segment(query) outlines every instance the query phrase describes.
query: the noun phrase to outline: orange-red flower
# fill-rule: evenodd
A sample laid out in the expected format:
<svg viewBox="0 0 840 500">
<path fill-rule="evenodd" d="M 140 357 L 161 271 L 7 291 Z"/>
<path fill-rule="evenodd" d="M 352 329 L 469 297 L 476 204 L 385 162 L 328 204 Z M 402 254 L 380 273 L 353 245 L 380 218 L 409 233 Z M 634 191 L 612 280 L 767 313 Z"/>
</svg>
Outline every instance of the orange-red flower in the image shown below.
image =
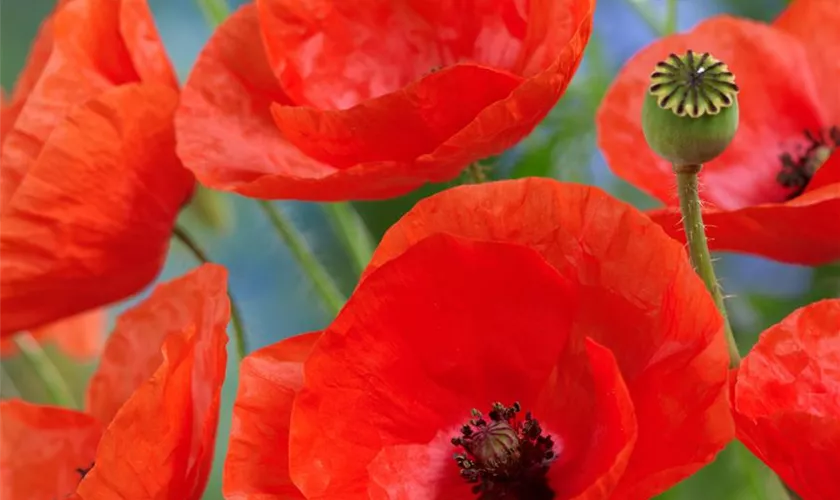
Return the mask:
<svg viewBox="0 0 840 500">
<path fill-rule="evenodd" d="M 350 3 L 319 1 L 259 0 L 240 9 L 222 24 L 201 54 L 186 85 L 176 120 L 179 156 L 204 185 L 255 197 L 315 200 L 373 199 L 401 195 L 427 182 L 450 180 L 471 162 L 502 152 L 524 137 L 542 119 L 562 95 L 578 65 L 590 34 L 595 0 L 441 2 L 374 0 Z"/>
<path fill-rule="evenodd" d="M 738 438 L 781 477 L 804 500 L 831 500 L 840 498 L 840 483 L 837 479 L 837 472 L 840 468 L 840 299 L 821 301 L 799 309 L 778 324 L 763 332 L 757 344 L 743 361 L 736 379 L 733 401 Z"/>
<path fill-rule="evenodd" d="M 55 343 L 61 352 L 83 362 L 89 360 L 100 353 L 104 336 L 106 313 L 103 309 L 96 309 L 37 328 L 31 332 L 32 336 L 41 343 Z M 18 350 L 13 338 L 7 337 L 0 340 L 0 356 L 12 356 L 17 354 Z"/>
<path fill-rule="evenodd" d="M 538 178 L 455 188 L 422 201 L 386 234 L 361 282 L 341 314 L 326 331 L 287 340 L 254 353 L 244 360 L 223 484 L 227 498 L 281 497 L 286 498 L 469 498 L 469 488 L 451 455 L 459 449 L 449 441 L 470 418 L 470 409 L 487 410 L 492 402 L 520 403 L 523 412 L 530 411 L 553 441 L 556 457 L 548 468 L 548 483 L 559 499 L 650 498 L 709 462 L 734 434 L 726 387 L 728 363 L 720 315 L 687 260 L 683 248 L 644 215 L 595 188 Z"/>
<path fill-rule="evenodd" d="M 840 152 L 836 152 L 813 174 L 813 169 L 840 144 L 840 94 L 837 89 L 840 72 L 836 59 L 840 36 L 835 28 L 840 22 L 840 13 L 835 0 L 796 0 L 772 26 L 726 16 L 706 20 L 689 33 L 664 37 L 636 54 L 619 74 L 606 96 L 597 115 L 599 142 L 612 171 L 670 206 L 651 214 L 671 236 L 683 239 L 674 178 L 670 165 L 656 156 L 645 144 L 639 117 L 649 77 L 657 61 L 689 49 L 711 53 L 730 67 L 739 85 L 740 128 L 728 150 L 703 167 L 701 197 L 706 203 L 704 211 L 711 248 L 755 254 L 786 262 L 816 265 L 840 258 Z"/>
<path fill-rule="evenodd" d="M 3 312 L 0 337 L 50 323 L 132 295 L 153 280 L 162 266 L 176 213 L 192 191 L 193 176 L 181 166 L 175 154 L 173 115 L 178 98 L 175 78 L 156 32 L 145 0 L 64 0 L 43 25 L 18 84 L 2 114 L 3 130 L 0 162 L 0 308 Z"/>
<path fill-rule="evenodd" d="M 221 266 L 205 265 L 182 277 L 159 286 L 148 299 L 122 315 L 106 345 L 101 364 L 88 387 L 87 412 L 48 406 L 40 406 L 16 400 L 0 402 L 0 497 L 10 500 L 52 500 L 74 494 L 74 498 L 89 500 L 116 498 L 167 500 L 200 499 L 210 471 L 219 411 L 219 400 L 226 367 L 226 328 L 229 317 L 229 304 L 226 292 L 226 271 Z"/>
</svg>

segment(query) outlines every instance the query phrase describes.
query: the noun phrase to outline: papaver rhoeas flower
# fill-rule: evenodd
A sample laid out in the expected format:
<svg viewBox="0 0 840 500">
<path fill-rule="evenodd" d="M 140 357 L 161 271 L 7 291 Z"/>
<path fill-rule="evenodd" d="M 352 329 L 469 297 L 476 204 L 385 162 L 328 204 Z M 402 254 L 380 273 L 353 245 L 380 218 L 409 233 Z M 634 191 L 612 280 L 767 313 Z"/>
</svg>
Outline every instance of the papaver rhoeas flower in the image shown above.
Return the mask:
<svg viewBox="0 0 840 500">
<path fill-rule="evenodd" d="M 452 453 L 465 454 L 460 468 L 490 467 L 499 445 L 517 447 L 526 485 L 542 487 L 542 473 L 558 498 L 651 498 L 707 463 L 734 435 L 726 390 L 728 357 L 723 339 L 721 317 L 686 258 L 683 247 L 642 214 L 593 187 L 560 184 L 545 178 L 458 187 L 422 201 L 386 234 L 358 288 L 333 324 L 326 331 L 287 340 L 253 353 L 243 362 L 224 486 L 227 498 L 253 498 L 260 495 L 296 498 L 470 498 L 471 485 L 462 477 Z M 471 409 L 482 411 L 490 433 L 469 424 Z M 496 422 L 489 410 L 495 401 L 504 404 L 506 414 Z M 471 436 L 487 440 L 455 447 L 450 439 Z M 527 423 L 528 412 L 539 423 L 540 433 Z M 538 489 L 529 489 L 523 498 L 540 498 Z M 514 402 L 522 411 L 510 416 Z"/>
<path fill-rule="evenodd" d="M 619 74 L 603 101 L 597 117 L 599 144 L 612 171 L 665 203 L 669 207 L 650 214 L 669 234 L 684 241 L 672 167 L 646 146 L 640 116 L 643 102 L 655 64 L 667 58 L 670 53 L 681 54 L 690 49 L 697 53 L 707 52 L 730 67 L 739 86 L 740 127 L 728 149 L 716 159 L 704 165 L 699 177 L 710 248 L 762 255 L 780 261 L 813 265 L 840 259 L 840 152 L 832 152 L 840 142 L 840 100 L 837 85 L 840 75 L 835 49 L 840 47 L 840 36 L 835 28 L 840 22 L 840 11 L 835 0 L 796 0 L 771 27 L 754 21 L 723 16 L 707 20 L 688 33 L 661 38 L 634 56 Z"/>
<path fill-rule="evenodd" d="M 175 217 L 192 190 L 194 179 L 175 157 L 173 114 L 178 100 L 176 82 L 144 0 L 68 0 L 59 3 L 54 14 L 44 23 L 16 88 L 1 116 L 4 122 L 0 163 L 0 255 L 0 308 L 3 312 L 0 333 L 3 337 L 21 330 L 32 329 L 128 297 L 152 281 L 162 266 Z"/>
<path fill-rule="evenodd" d="M 100 353 L 104 336 L 106 313 L 101 309 L 96 309 L 37 328 L 31 332 L 32 336 L 42 344 L 55 343 L 61 352 L 76 359 L 83 361 L 89 360 Z M 17 354 L 18 350 L 12 337 L 0 338 L 0 356 L 12 356 Z"/>
<path fill-rule="evenodd" d="M 840 299 L 821 301 L 799 309 L 778 324 L 763 332 L 757 344 L 744 359 L 737 376 L 734 392 L 734 407 L 738 438 L 781 477 L 804 500 L 832 500 L 840 498 L 840 483 L 837 479 L 837 472 L 840 468 Z"/>
<path fill-rule="evenodd" d="M 219 409 L 219 400 L 226 367 L 226 328 L 229 317 L 229 304 L 226 292 L 226 271 L 222 267 L 208 264 L 182 277 L 159 286 L 148 299 L 123 314 L 106 344 L 101 363 L 90 384 L 87 396 L 87 412 L 32 404 L 16 400 L 0 402 L 0 495 L 5 500 L 53 500 L 69 497 L 90 500 L 109 498 L 172 500 L 200 499 L 211 467 Z"/>
<path fill-rule="evenodd" d="M 220 26 L 198 58 L 184 90 L 176 121 L 179 157 L 204 185 L 253 197 L 316 200 L 377 199 L 403 194 L 425 183 L 451 179 L 472 162 L 504 151 L 528 134 L 562 96 L 579 63 L 590 34 L 595 0 L 439 2 L 376 0 L 360 2 L 261 0 L 240 9 Z"/>
</svg>

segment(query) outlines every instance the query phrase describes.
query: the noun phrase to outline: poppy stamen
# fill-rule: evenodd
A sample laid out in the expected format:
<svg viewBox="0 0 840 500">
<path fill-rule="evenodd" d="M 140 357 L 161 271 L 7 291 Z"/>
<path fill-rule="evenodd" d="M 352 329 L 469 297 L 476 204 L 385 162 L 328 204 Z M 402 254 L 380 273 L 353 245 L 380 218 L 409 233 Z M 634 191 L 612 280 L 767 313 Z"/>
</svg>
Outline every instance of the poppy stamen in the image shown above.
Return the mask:
<svg viewBox="0 0 840 500">
<path fill-rule="evenodd" d="M 834 126 L 816 135 L 807 130 L 803 133 L 807 142 L 805 147 L 800 149 L 796 154 L 786 153 L 779 156 L 781 169 L 777 176 L 777 182 L 783 186 L 792 190 L 787 199 L 792 199 L 802 194 L 817 171 L 829 157 L 835 148 L 840 147 L 840 127 Z"/>
<path fill-rule="evenodd" d="M 472 409 L 472 418 L 460 429 L 460 435 L 452 439 L 452 443 L 461 450 L 453 456 L 462 477 L 469 483 L 474 484 L 472 491 L 481 500 L 509 499 L 550 500 L 556 496 L 548 484 L 546 475 L 556 456 L 552 437 L 544 434 L 538 421 L 528 411 L 522 419 L 518 415 L 521 410 L 519 402 L 507 407 L 500 403 L 494 403 L 486 418 L 476 409 Z"/>
<path fill-rule="evenodd" d="M 693 118 L 698 118 L 704 115 L 717 115 L 722 109 L 732 106 L 739 89 L 734 82 L 734 76 L 723 62 L 717 60 L 707 52 L 699 54 L 689 50 L 682 57 L 672 53 L 668 56 L 667 60 L 657 63 L 655 72 L 651 76 L 651 83 L 648 90 L 656 98 L 658 106 L 663 109 L 669 109 L 678 116 L 682 117 L 687 115 Z"/>
</svg>

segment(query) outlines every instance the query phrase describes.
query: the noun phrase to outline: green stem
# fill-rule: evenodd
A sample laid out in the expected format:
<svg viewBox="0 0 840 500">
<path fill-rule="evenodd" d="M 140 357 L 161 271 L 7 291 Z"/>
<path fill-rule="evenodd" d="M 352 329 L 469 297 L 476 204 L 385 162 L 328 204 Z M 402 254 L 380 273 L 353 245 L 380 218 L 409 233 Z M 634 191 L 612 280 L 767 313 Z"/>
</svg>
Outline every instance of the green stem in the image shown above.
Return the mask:
<svg viewBox="0 0 840 500">
<path fill-rule="evenodd" d="M 270 202 L 258 199 L 258 203 L 274 227 L 279 237 L 287 246 L 296 260 L 300 264 L 304 271 L 311 280 L 316 291 L 321 297 L 330 314 L 337 314 L 346 300 L 332 278 L 318 261 L 304 238 L 295 227 L 293 223 L 288 219 Z"/>
<path fill-rule="evenodd" d="M 357 273 L 362 273 L 369 262 L 374 250 L 375 244 L 364 222 L 350 203 L 329 203 L 322 205 L 334 229 L 341 239 L 352 258 Z"/>
<path fill-rule="evenodd" d="M 210 25 L 214 27 L 219 25 L 227 18 L 230 13 L 230 9 L 226 1 L 227 0 L 197 0 L 197 3 L 205 18 Z"/>
<path fill-rule="evenodd" d="M 67 385 L 58 369 L 34 337 L 28 332 L 17 334 L 14 338 L 14 342 L 23 356 L 27 360 L 46 388 L 53 404 L 66 407 L 77 408 L 77 404 L 70 389 Z"/>
<path fill-rule="evenodd" d="M 682 216 L 691 262 L 698 275 L 702 278 L 724 320 L 725 335 L 729 350 L 731 367 L 737 367 L 740 363 L 741 357 L 728 318 L 721 288 L 717 280 L 709 250 L 703 221 L 698 188 L 698 175 L 703 165 L 674 165 L 673 169 L 676 175 Z"/>
<path fill-rule="evenodd" d="M 0 388 L 2 388 L 2 396 L 6 398 L 21 398 L 21 392 L 14 381 L 14 378 L 8 372 L 5 367 L 3 362 L 0 362 L 0 381 L 1 379 Z"/>
<path fill-rule="evenodd" d="M 241 316 L 241 312 L 230 290 L 228 290 L 228 295 L 230 303 L 231 315 L 231 322 L 234 332 L 234 336 L 237 353 L 240 359 L 244 359 L 248 352 L 245 331 Z M 176 225 L 173 229 L 173 234 L 194 256 L 200 263 L 211 263 L 212 261 L 208 256 L 188 233 L 181 227 Z"/>
<path fill-rule="evenodd" d="M 467 177 L 471 183 L 476 184 L 480 184 L 488 181 L 488 178 L 484 169 L 484 167 L 477 162 L 474 162 L 466 168 L 466 173 Z"/>
<path fill-rule="evenodd" d="M 651 7 L 647 0 L 626 0 L 629 5 L 636 11 L 639 16 L 648 26 L 653 32 L 660 36 L 668 35 L 664 24 L 659 21 L 655 12 Z"/>
<path fill-rule="evenodd" d="M 667 7 L 665 19 L 663 29 L 664 34 L 671 34 L 676 32 L 678 23 L 677 15 L 678 9 L 678 4 L 677 0 L 667 0 Z"/>
</svg>

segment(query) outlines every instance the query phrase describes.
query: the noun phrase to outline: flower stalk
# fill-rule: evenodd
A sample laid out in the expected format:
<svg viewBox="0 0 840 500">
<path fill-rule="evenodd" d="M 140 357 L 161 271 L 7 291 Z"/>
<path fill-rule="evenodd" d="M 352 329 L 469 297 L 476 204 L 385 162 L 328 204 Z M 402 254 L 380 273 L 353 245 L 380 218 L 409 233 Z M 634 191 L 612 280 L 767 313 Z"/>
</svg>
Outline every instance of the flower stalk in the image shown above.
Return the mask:
<svg viewBox="0 0 840 500">
<path fill-rule="evenodd" d="M 728 319 L 721 288 L 715 275 L 702 216 L 702 207 L 698 187 L 698 175 L 704 163 L 712 160 L 722 154 L 736 134 L 739 118 L 737 94 L 739 89 L 735 82 L 735 77 L 724 62 L 718 60 L 708 52 L 697 53 L 689 49 L 684 55 L 671 54 L 664 60 L 657 63 L 651 75 L 642 111 L 642 127 L 648 146 L 661 157 L 671 163 L 676 176 L 683 224 L 691 263 L 710 293 L 724 321 L 724 331 L 729 351 L 731 367 L 740 365 L 741 357 Z"/>
<path fill-rule="evenodd" d="M 279 237 L 286 245 L 307 276 L 311 279 L 313 286 L 321 298 L 329 313 L 336 314 L 343 306 L 346 298 L 341 292 L 333 279 L 317 259 L 303 236 L 289 219 L 283 214 L 270 202 L 259 199 L 258 204 L 270 221 Z"/>
<path fill-rule="evenodd" d="M 724 320 L 724 331 L 730 355 L 730 366 L 737 367 L 740 363 L 741 357 L 728 317 L 721 287 L 716 277 L 708 245 L 702 214 L 702 203 L 699 196 L 698 185 L 698 174 L 703 166 L 697 164 L 690 165 L 674 165 L 673 169 L 676 174 L 680 206 L 690 259 L 695 270 L 704 282 Z"/>
<path fill-rule="evenodd" d="M 43 383 L 53 404 L 64 407 L 73 408 L 78 407 L 70 389 L 58 369 L 34 337 L 28 332 L 23 332 L 16 335 L 13 340 L 19 351 L 31 366 L 33 370 Z"/>
<path fill-rule="evenodd" d="M 350 203 L 344 202 L 340 203 L 327 203 L 323 205 L 326 213 L 334 230 L 338 235 L 350 255 L 357 273 L 361 274 L 371 259 L 375 246 L 374 242 L 366 225 Z"/>
</svg>

